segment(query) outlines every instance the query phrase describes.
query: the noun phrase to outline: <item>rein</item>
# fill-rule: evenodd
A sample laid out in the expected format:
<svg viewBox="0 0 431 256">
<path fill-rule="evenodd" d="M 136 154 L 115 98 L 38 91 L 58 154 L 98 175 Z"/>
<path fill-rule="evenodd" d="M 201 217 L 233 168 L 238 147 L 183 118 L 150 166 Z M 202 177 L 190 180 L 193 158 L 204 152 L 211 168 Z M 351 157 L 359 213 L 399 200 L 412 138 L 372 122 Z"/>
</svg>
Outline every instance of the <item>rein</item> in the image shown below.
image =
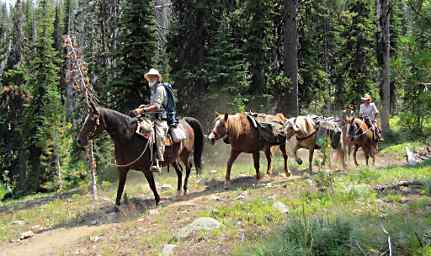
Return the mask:
<svg viewBox="0 0 431 256">
<path fill-rule="evenodd" d="M 144 155 L 148 148 L 148 146 L 150 143 L 150 139 L 148 139 L 143 151 L 142 152 L 138 157 L 139 158 L 137 158 L 131 162 L 127 164 L 120 165 L 115 163 L 114 165 L 113 163 L 113 166 L 118 167 L 129 167 L 134 164 L 139 160 L 140 160 L 143 155 Z"/>
<path fill-rule="evenodd" d="M 371 130 L 371 126 L 370 128 L 368 128 L 360 134 L 356 135 L 356 137 L 360 137 L 364 135 L 366 135 L 366 133 L 367 133 Z M 358 126 L 359 130 L 363 130 L 359 127 Z"/>
</svg>

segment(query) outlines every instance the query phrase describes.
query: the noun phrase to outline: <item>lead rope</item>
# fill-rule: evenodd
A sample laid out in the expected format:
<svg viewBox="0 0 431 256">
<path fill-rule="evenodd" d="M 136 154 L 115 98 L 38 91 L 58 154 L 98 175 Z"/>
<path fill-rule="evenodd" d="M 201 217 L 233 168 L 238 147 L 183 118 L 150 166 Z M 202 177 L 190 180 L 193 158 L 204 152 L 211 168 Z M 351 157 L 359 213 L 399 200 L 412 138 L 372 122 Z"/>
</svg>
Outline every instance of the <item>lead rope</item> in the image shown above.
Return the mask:
<svg viewBox="0 0 431 256">
<path fill-rule="evenodd" d="M 143 151 L 142 152 L 139 156 L 138 158 L 137 158 L 133 161 L 127 164 L 121 165 L 114 163 L 113 165 L 116 167 L 121 167 L 119 168 L 125 167 L 129 167 L 134 164 L 139 160 L 141 159 L 141 158 L 144 154 L 148 148 L 148 146 L 150 143 L 151 139 L 148 139 Z M 150 148 L 150 150 L 152 154 L 152 150 Z M 152 160 L 152 156 L 151 156 L 150 160 L 151 158 L 151 162 Z"/>
</svg>

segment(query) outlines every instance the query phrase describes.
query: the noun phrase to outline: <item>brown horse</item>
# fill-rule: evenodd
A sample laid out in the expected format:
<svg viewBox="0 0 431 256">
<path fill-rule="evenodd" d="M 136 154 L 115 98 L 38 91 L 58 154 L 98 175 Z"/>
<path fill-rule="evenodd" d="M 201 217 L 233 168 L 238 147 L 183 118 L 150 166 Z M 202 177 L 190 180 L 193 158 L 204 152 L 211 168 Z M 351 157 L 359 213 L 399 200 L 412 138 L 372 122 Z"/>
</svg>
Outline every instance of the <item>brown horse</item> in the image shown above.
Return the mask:
<svg viewBox="0 0 431 256">
<path fill-rule="evenodd" d="M 373 138 L 373 132 L 362 119 L 353 117 L 346 117 L 346 124 L 347 138 L 348 142 L 354 146 L 353 152 L 354 162 L 357 167 L 359 165 L 357 161 L 356 154 L 359 148 L 363 149 L 365 156 L 366 165 L 368 165 L 369 157 L 372 157 L 374 165 L 375 161 L 375 156 L 377 152 L 377 144 Z"/>
<path fill-rule="evenodd" d="M 239 113 L 232 115 L 228 115 L 227 113 L 223 115 L 219 115 L 215 120 L 215 125 L 208 138 L 213 145 L 218 139 L 227 139 L 231 146 L 230 156 L 227 162 L 227 166 L 225 180 L 225 188 L 228 188 L 230 184 L 230 177 L 232 165 L 241 152 L 254 154 L 253 155 L 254 166 L 256 171 L 256 179 L 259 180 L 261 178 L 259 170 L 259 151 L 264 150 L 268 165 L 267 168 L 267 174 L 270 175 L 272 171 L 272 161 L 271 144 L 260 143 L 258 131 L 252 126 L 245 113 Z M 285 142 L 279 146 L 284 158 L 284 169 L 286 177 L 290 175 L 288 168 L 287 161 L 288 156 L 287 155 Z M 266 115 L 265 121 L 279 122 L 282 125 L 286 119 L 283 114 L 278 114 L 276 115 Z"/>
<path fill-rule="evenodd" d="M 153 174 L 150 170 L 153 158 L 151 149 L 152 145 L 151 140 L 135 133 L 137 125 L 137 120 L 121 113 L 110 109 L 99 107 L 93 107 L 87 116 L 78 137 L 78 143 L 83 146 L 87 145 L 89 139 L 93 139 L 104 130 L 109 134 L 114 143 L 115 157 L 119 173 L 119 184 L 115 204 L 119 206 L 122 195 L 125 185 L 127 174 L 130 169 L 139 170 L 143 172 L 155 197 L 156 205 L 160 202 L 160 198 L 158 194 Z M 181 159 L 186 168 L 186 175 L 183 189 L 185 194 L 187 191 L 187 184 L 192 165 L 190 161 L 189 157 L 193 152 L 195 167 L 201 169 L 201 159 L 204 142 L 204 136 L 202 127 L 198 120 L 190 117 L 186 117 L 181 120 L 179 125 L 186 133 L 187 139 L 166 148 L 165 153 L 166 164 L 173 164 L 178 177 L 178 182 L 177 193 L 181 193 L 182 179 L 181 169 L 178 165 L 178 159 Z"/>
</svg>

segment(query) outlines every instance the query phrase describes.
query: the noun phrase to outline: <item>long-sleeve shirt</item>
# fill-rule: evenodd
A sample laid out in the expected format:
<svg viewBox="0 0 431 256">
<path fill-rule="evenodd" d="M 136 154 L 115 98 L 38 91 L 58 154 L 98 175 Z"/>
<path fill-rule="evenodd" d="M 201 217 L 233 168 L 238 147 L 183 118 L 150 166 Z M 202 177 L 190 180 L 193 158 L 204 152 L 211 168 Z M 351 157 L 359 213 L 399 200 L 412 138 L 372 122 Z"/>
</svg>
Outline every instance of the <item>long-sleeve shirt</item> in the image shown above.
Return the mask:
<svg viewBox="0 0 431 256">
<path fill-rule="evenodd" d="M 367 105 L 365 104 L 361 104 L 360 107 L 360 112 L 359 110 L 360 115 L 364 117 L 368 117 L 371 121 L 375 121 L 376 117 L 376 113 L 377 115 L 379 112 L 375 104 L 372 102 Z"/>
</svg>

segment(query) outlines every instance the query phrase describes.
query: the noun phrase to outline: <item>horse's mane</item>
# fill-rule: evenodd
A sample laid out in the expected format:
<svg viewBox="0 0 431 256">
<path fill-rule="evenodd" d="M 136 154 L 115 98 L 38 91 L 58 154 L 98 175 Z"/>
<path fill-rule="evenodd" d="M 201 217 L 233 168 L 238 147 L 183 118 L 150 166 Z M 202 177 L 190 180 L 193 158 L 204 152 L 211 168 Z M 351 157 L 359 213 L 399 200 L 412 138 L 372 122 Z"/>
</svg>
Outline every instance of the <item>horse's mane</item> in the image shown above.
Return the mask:
<svg viewBox="0 0 431 256">
<path fill-rule="evenodd" d="M 133 136 L 136 123 L 137 122 L 131 122 L 133 121 L 131 117 L 129 116 L 114 110 L 107 108 L 102 107 L 98 107 L 97 110 L 101 115 L 107 127 L 105 128 L 109 129 L 113 128 L 123 134 L 120 134 L 128 138 L 132 137 Z"/>
<path fill-rule="evenodd" d="M 248 119 L 247 121 L 247 116 L 243 113 L 238 113 L 233 115 L 229 115 L 226 123 L 225 124 L 227 131 L 229 135 L 230 136 L 235 139 L 240 138 L 238 137 L 246 132 L 246 128 L 250 126 Z M 219 115 L 216 119 L 216 121 L 219 120 L 224 120 L 224 115 Z"/>
<path fill-rule="evenodd" d="M 287 117 L 282 113 L 276 113 L 274 116 L 276 120 L 277 121 L 278 121 L 284 124 L 285 122 L 286 120 L 287 122 Z"/>
<path fill-rule="evenodd" d="M 355 117 L 353 120 L 354 123 L 357 124 L 360 129 L 364 132 L 368 129 L 367 125 L 366 125 L 365 121 L 362 120 L 362 119 Z"/>
</svg>

